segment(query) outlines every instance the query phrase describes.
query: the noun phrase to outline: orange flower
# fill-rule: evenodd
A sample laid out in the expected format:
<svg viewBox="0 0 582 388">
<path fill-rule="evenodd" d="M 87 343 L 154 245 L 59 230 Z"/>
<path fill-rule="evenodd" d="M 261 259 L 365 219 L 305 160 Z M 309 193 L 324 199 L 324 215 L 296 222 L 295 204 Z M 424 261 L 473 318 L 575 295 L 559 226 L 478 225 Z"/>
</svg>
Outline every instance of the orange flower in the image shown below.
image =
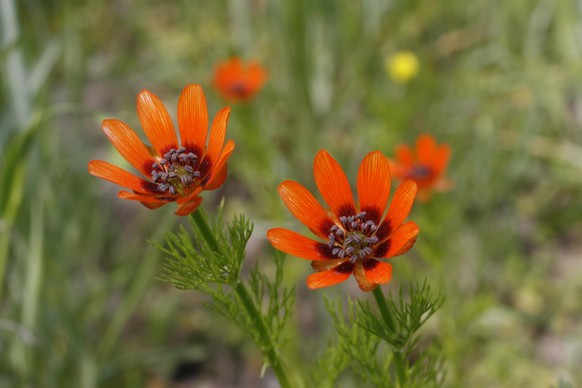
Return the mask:
<svg viewBox="0 0 582 388">
<path fill-rule="evenodd" d="M 414 202 L 418 186 L 412 181 L 405 181 L 397 189 L 385 215 L 390 193 L 390 167 L 387 159 L 379 150 L 366 155 L 360 166 L 357 179 L 358 204 L 355 203 L 349 183 L 340 165 L 325 151 L 321 149 L 316 156 L 314 163 L 314 177 L 319 190 L 331 210 L 326 210 L 305 187 L 294 181 L 284 181 L 278 188 L 280 196 L 292 214 L 324 242 L 310 239 L 292 231 L 280 228 L 269 229 L 267 237 L 274 247 L 289 254 L 312 261 L 312 267 L 318 272 L 307 277 L 307 287 L 314 289 L 330 286 L 345 280 L 353 273 L 362 291 L 372 291 L 377 285 L 389 282 L 392 274 L 391 264 L 376 260 L 400 255 L 408 251 L 415 243 L 420 228 L 412 221 L 404 223 Z"/>
<path fill-rule="evenodd" d="M 267 76 L 266 72 L 258 62 L 250 62 L 245 67 L 239 57 L 235 57 L 220 63 L 216 66 L 214 76 L 214 85 L 220 93 L 225 99 L 236 101 L 247 101 L 253 98 L 262 87 L 266 80 Z"/>
<path fill-rule="evenodd" d="M 407 145 L 399 145 L 396 149 L 396 160 L 390 160 L 391 169 L 395 175 L 402 179 L 407 179 L 414 180 L 417 184 L 419 188 L 419 198 L 425 201 L 430 198 L 432 189 L 439 191 L 445 191 L 450 188 L 451 184 L 448 178 L 444 177 L 451 151 L 448 144 L 437 145 L 436 140 L 430 134 L 424 134 L 417 138 L 416 147 L 416 153 Z"/>
<path fill-rule="evenodd" d="M 172 121 L 167 111 L 159 98 L 147 90 L 140 92 L 137 97 L 137 113 L 143 128 L 152 146 L 146 146 L 129 126 L 116 119 L 107 119 L 103 121 L 102 128 L 108 138 L 121 155 L 147 179 L 142 179 L 112 164 L 95 159 L 89 163 L 89 173 L 127 188 L 132 192 L 120 191 L 117 196 L 123 199 L 138 201 L 150 209 L 156 209 L 170 202 L 177 202 L 178 208 L 175 214 L 185 216 L 196 210 L 203 199 L 198 195 L 204 190 L 212 190 L 221 186 L 227 176 L 227 161 L 235 146 L 231 140 L 224 144 L 226 129 L 230 111 L 229 106 L 220 110 L 213 121 L 207 146 L 208 115 L 205 97 L 200 85 L 189 85 L 182 91 L 178 105 L 178 123 L 181 141 L 179 145 Z"/>
</svg>

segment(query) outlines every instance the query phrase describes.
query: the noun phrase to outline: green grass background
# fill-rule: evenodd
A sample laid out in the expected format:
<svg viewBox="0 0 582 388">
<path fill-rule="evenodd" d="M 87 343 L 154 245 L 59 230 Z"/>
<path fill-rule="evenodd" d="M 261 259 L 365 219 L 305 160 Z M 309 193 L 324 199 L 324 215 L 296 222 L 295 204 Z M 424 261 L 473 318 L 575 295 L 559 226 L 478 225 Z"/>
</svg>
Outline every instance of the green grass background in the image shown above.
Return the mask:
<svg viewBox="0 0 582 388">
<path fill-rule="evenodd" d="M 217 192 L 205 193 L 204 208 L 211 213 L 223 197 L 227 216 L 243 211 L 257 226 L 249 247 L 249 264 L 258 260 L 269 271 L 270 249 L 263 236 L 268 227 L 285 225 L 303 231 L 282 205 L 275 188 L 284 179 L 296 179 L 313 190 L 312 164 L 316 151 L 325 147 L 344 167 L 353 184 L 361 158 L 376 148 L 390 156 L 398 143 L 411 143 L 424 131 L 451 145 L 453 152 L 448 174 L 454 183 L 452 190 L 416 205 L 410 217 L 422 230 L 413 251 L 394 260 L 392 289 L 426 277 L 433 288 L 448 295 L 444 307 L 428 322 L 423 339 L 439 339 L 446 362 L 446 387 L 517 387 L 582 386 L 582 36 L 581 5 L 574 0 L 446 1 L 311 1 L 303 0 L 191 1 L 83 0 L 79 1 L 1 0 L 0 177 L 0 386 L 55 387 L 138 386 L 174 386 L 180 371 L 187 371 L 189 384 L 215 386 L 253 386 L 273 382 L 270 372 L 260 381 L 261 355 L 234 325 L 207 311 L 199 294 L 176 290 L 157 280 L 164 257 L 145 240 L 161 241 L 164 231 L 178 227 L 172 204 L 155 212 L 116 197 L 117 187 L 87 174 L 87 162 L 93 158 L 124 164 L 99 127 L 102 119 L 115 117 L 129 124 L 142 136 L 135 109 L 135 95 L 145 87 L 162 98 L 174 118 L 179 92 L 188 83 L 201 83 L 206 93 L 211 117 L 225 104 L 210 84 L 214 65 L 232 55 L 259 60 L 269 72 L 269 81 L 251 103 L 233 105 L 227 136 L 237 141 L 226 184 Z M 308 366 L 313 353 L 335 335 L 322 306 L 322 294 L 363 296 L 353 282 L 324 291 L 308 291 L 303 281 L 310 270 L 307 262 L 289 257 L 287 283 L 297 285 L 298 301 L 296 318 L 290 325 L 289 365 L 299 370 Z M 397 84 L 385 74 L 384 59 L 399 50 L 412 50 L 420 60 L 420 74 L 406 85 Z"/>
</svg>

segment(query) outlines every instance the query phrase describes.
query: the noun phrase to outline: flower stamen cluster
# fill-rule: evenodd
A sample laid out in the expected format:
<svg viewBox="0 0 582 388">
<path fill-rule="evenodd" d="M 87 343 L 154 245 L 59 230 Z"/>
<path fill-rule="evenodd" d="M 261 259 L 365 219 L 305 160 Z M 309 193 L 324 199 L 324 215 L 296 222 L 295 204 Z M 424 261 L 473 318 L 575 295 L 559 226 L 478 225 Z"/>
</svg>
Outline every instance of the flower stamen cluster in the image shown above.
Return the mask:
<svg viewBox="0 0 582 388">
<path fill-rule="evenodd" d="M 366 220 L 366 212 L 362 212 L 348 217 L 344 216 L 340 217 L 340 221 L 343 228 L 341 228 L 337 225 L 333 225 L 330 230 L 328 245 L 332 250 L 332 254 L 339 258 L 349 257 L 351 262 L 355 263 L 358 259 L 363 260 L 372 256 L 373 252 L 372 246 L 378 243 L 378 237 L 374 235 L 379 228 L 372 220 Z"/>
<path fill-rule="evenodd" d="M 188 152 L 184 146 L 178 149 L 172 148 L 160 159 L 152 164 L 152 171 L 151 173 L 153 182 L 157 184 L 157 190 L 162 193 L 168 193 L 172 195 L 179 193 L 183 196 L 189 187 L 193 186 L 195 179 L 200 177 L 201 173 L 196 169 L 198 162 L 198 156 L 192 152 Z"/>
</svg>

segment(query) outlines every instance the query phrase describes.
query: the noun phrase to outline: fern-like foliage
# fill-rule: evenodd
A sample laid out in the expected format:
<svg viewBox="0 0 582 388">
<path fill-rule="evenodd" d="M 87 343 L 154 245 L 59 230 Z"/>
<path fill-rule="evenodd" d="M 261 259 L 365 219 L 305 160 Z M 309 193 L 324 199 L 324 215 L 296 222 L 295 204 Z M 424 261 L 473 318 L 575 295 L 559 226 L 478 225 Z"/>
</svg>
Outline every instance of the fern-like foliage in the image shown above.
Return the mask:
<svg viewBox="0 0 582 388">
<path fill-rule="evenodd" d="M 295 300 L 295 289 L 282 286 L 284 254 L 278 252 L 274 255 L 276 268 L 275 278 L 271 280 L 259 270 L 258 265 L 250 271 L 250 278 L 248 282 L 252 301 L 259 310 L 263 321 L 266 325 L 270 339 L 270 343 L 267 342 L 258 329 L 257 317 L 250 315 L 244 307 L 244 303 L 239 294 L 221 286 L 216 288 L 205 287 L 202 291 L 212 296 L 212 302 L 208 302 L 207 306 L 237 325 L 253 338 L 255 342 L 263 352 L 267 347 L 273 345 L 280 350 L 286 342 L 282 333 L 288 319 L 294 312 Z"/>
<path fill-rule="evenodd" d="M 284 347 L 285 342 L 282 336 L 282 332 L 289 317 L 293 315 L 295 307 L 295 287 L 289 288 L 282 286 L 283 281 L 285 253 L 275 250 L 273 256 L 276 268 L 275 273 L 275 277 L 272 281 L 261 271 L 258 263 L 252 271 L 249 283 L 252 294 L 256 304 L 262 307 L 265 311 L 266 322 L 272 334 L 272 339 L 278 348 Z"/>
<path fill-rule="evenodd" d="M 282 358 L 279 353 L 285 342 L 282 334 L 288 318 L 293 314 L 295 302 L 295 289 L 282 286 L 284 254 L 280 252 L 274 253 L 275 273 L 273 280 L 260 271 L 259 263 L 251 271 L 247 281 L 243 281 L 240 276 L 245 254 L 246 245 L 253 231 L 253 225 L 243 216 L 236 216 L 225 228 L 219 213 L 209 226 L 205 214 L 193 214 L 190 231 L 183 227 L 176 233 L 167 233 L 166 238 L 166 245 L 154 244 L 167 255 L 161 279 L 180 289 L 194 289 L 211 297 L 206 305 L 212 310 L 225 317 L 248 334 L 263 353 L 266 365 L 271 365 L 276 373 L 282 370 Z"/>
<path fill-rule="evenodd" d="M 415 334 L 434 313 L 441 307 L 445 300 L 444 296 L 439 294 L 435 295 L 430 288 L 425 279 L 422 284 L 418 283 L 413 284 L 409 287 L 406 298 L 402 288 L 400 288 L 397 300 L 391 295 L 386 299 L 390 312 L 394 318 L 396 327 L 393 331 L 386 325 L 384 320 L 367 301 L 358 300 L 359 313 L 356 322 L 360 326 L 388 342 L 395 350 L 399 350 L 403 348 L 414 338 Z"/>
<path fill-rule="evenodd" d="M 396 298 L 390 294 L 386 299 L 387 305 L 394 322 L 394 329 L 390 328 L 378 310 L 366 300 L 355 300 L 349 299 L 344 303 L 339 299 L 324 299 L 326 308 L 332 318 L 338 337 L 335 345 L 330 345 L 324 354 L 319 358 L 311 378 L 318 386 L 329 387 L 336 386 L 337 380 L 347 367 L 363 381 L 378 387 L 394 387 L 398 386 L 417 387 L 435 387 L 442 386 L 445 375 L 444 361 L 438 343 L 420 346 L 419 330 L 444 302 L 444 297 L 433 293 L 426 281 L 411 285 L 406 292 L 400 289 Z M 401 357 L 405 372 L 405 382 L 399 381 L 395 368 L 395 357 Z"/>
<path fill-rule="evenodd" d="M 201 232 L 191 219 L 191 230 L 181 227 L 178 233 L 166 233 L 166 246 L 154 242 L 157 248 L 167 255 L 161 280 L 165 281 L 180 289 L 198 289 L 203 292 L 209 283 L 216 283 L 234 285 L 239 281 L 241 267 L 245 256 L 245 248 L 253 230 L 253 225 L 243 216 L 236 216 L 226 228 L 220 229 L 222 223 L 219 216 L 212 226 L 212 231 L 220 248 L 217 252 L 208 243 Z"/>
</svg>

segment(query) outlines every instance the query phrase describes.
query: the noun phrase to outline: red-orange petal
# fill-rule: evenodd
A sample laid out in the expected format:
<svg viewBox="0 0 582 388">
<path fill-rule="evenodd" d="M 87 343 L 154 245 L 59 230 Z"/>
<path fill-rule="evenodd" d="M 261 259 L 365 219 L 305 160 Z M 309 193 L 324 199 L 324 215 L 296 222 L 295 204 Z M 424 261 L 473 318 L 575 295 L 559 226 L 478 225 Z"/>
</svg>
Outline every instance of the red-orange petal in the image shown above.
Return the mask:
<svg viewBox="0 0 582 388">
<path fill-rule="evenodd" d="M 310 239 L 298 233 L 282 228 L 272 228 L 267 233 L 267 238 L 275 248 L 294 256 L 309 260 L 326 260 L 335 259 L 331 252 L 331 248 L 326 244 Z"/>
<path fill-rule="evenodd" d="M 140 171 L 145 176 L 150 178 L 152 165 L 155 161 L 146 147 L 133 130 L 126 124 L 116 119 L 107 119 L 102 122 L 102 129 L 112 144 L 118 151 L 124 159 L 128 161 L 131 165 Z"/>
<path fill-rule="evenodd" d="M 307 281 L 307 286 L 311 289 L 316 289 L 331 286 L 344 281 L 350 276 L 354 269 L 355 266 L 356 265 L 348 261 L 343 263 L 332 269 L 324 271 L 318 272 L 308 276 Z"/>
<path fill-rule="evenodd" d="M 248 66 L 248 75 L 252 90 L 252 94 L 254 94 L 262 87 L 266 80 L 267 76 L 266 72 L 260 64 L 256 62 L 250 62 Z"/>
<path fill-rule="evenodd" d="M 146 181 L 114 165 L 104 161 L 96 160 L 91 160 L 88 165 L 88 170 L 90 174 L 114 183 L 140 193 L 154 192 L 157 186 L 149 181 Z"/>
<path fill-rule="evenodd" d="M 213 190 L 221 186 L 226 178 L 227 170 L 226 166 L 229 158 L 235 148 L 235 144 L 232 140 L 228 140 L 220 155 L 211 168 L 210 177 L 205 187 L 205 190 Z"/>
<path fill-rule="evenodd" d="M 140 202 L 141 204 L 150 209 L 153 210 L 157 209 L 167 204 L 169 202 Z"/>
<path fill-rule="evenodd" d="M 343 170 L 337 161 L 330 156 L 325 150 L 320 150 L 317 154 L 314 163 L 314 177 L 319 190 L 326 202 L 337 217 L 354 215 L 356 212 L 354 201 L 349 182 Z"/>
<path fill-rule="evenodd" d="M 215 117 L 213 121 L 210 136 L 208 143 L 208 149 L 205 158 L 209 158 L 212 163 L 215 164 L 223 148 L 225 138 L 226 134 L 226 130 L 230 113 L 230 107 L 225 107 L 218 112 Z"/>
<path fill-rule="evenodd" d="M 183 197 L 177 197 L 176 201 L 178 205 L 182 205 L 193 200 L 196 197 L 203 191 L 202 187 L 198 186 L 188 195 Z"/>
<path fill-rule="evenodd" d="M 187 202 L 178 207 L 178 208 L 175 213 L 176 215 L 181 216 L 186 216 L 192 213 L 199 207 L 202 202 L 202 197 L 196 196 L 192 198 Z"/>
<path fill-rule="evenodd" d="M 409 146 L 405 144 L 400 144 L 402 145 L 397 146 L 395 152 L 396 158 L 398 163 L 407 166 L 412 166 L 415 162 L 415 158 L 412 150 Z"/>
<path fill-rule="evenodd" d="M 406 179 L 406 177 L 409 171 L 410 167 L 391 159 L 388 159 L 390 167 L 391 175 L 397 177 L 401 179 Z"/>
<path fill-rule="evenodd" d="M 225 163 L 210 179 L 204 188 L 206 190 L 214 190 L 219 188 L 225 181 L 227 177 L 228 171 L 228 165 Z"/>
<path fill-rule="evenodd" d="M 415 199 L 418 188 L 416 183 L 411 180 L 406 180 L 401 183 L 396 190 L 389 207 L 384 220 L 384 223 L 388 223 L 389 229 L 391 231 L 397 230 L 407 217 L 411 209 Z"/>
<path fill-rule="evenodd" d="M 451 151 L 450 147 L 446 144 L 445 144 L 438 147 L 432 162 L 431 166 L 437 174 L 441 174 L 446 168 L 449 160 Z"/>
<path fill-rule="evenodd" d="M 331 269 L 336 267 L 341 264 L 350 260 L 349 258 L 345 258 L 341 259 L 334 259 L 322 260 L 312 261 L 311 264 L 312 268 L 316 270 L 317 271 L 323 271 Z"/>
<path fill-rule="evenodd" d="M 414 222 L 410 221 L 400 226 L 384 243 L 380 244 L 389 247 L 380 257 L 387 258 L 397 256 L 405 253 L 410 250 L 416 241 L 419 231 L 418 225 Z"/>
<path fill-rule="evenodd" d="M 158 196 L 145 194 L 135 193 L 124 191 L 118 191 L 118 198 L 135 201 L 151 203 L 166 203 L 174 201 L 173 199 L 162 199 Z M 163 197 L 166 198 L 168 197 Z"/>
<path fill-rule="evenodd" d="M 199 85 L 193 84 L 185 87 L 181 93 L 178 105 L 178 123 L 182 146 L 191 149 L 198 149 L 202 152 L 206 149 L 206 145 L 208 128 L 208 115 L 206 99 L 202 89 Z"/>
<path fill-rule="evenodd" d="M 227 87 L 231 87 L 233 83 L 240 82 L 244 83 L 244 68 L 243 63 L 241 59 L 236 57 L 226 62 L 225 62 L 223 70 L 224 78 L 228 83 Z"/>
<path fill-rule="evenodd" d="M 243 68 L 241 59 L 237 57 L 234 57 L 220 63 L 217 67 L 217 71 L 219 75 L 224 76 L 228 76 L 229 80 L 233 78 L 240 78 L 243 72 Z"/>
<path fill-rule="evenodd" d="M 371 220 L 378 224 L 382 217 L 386 208 L 390 194 L 390 166 L 388 160 L 379 150 L 366 155 L 361 164 L 358 172 L 357 187 L 360 210 L 367 213 L 367 219 Z"/>
<path fill-rule="evenodd" d="M 377 284 L 371 282 L 366 279 L 366 276 L 362 262 L 358 261 L 355 268 L 353 273 L 356 280 L 360 289 L 365 292 L 368 292 L 374 290 L 377 286 Z"/>
<path fill-rule="evenodd" d="M 430 165 L 436 151 L 437 145 L 435 139 L 431 135 L 427 134 L 422 134 L 424 135 L 419 136 L 416 143 L 417 157 L 419 162 L 424 165 Z"/>
<path fill-rule="evenodd" d="M 138 116 L 146 135 L 160 156 L 162 156 L 172 148 L 179 149 L 175 131 L 170 117 L 165 107 L 160 99 L 155 95 L 147 90 L 142 90 L 137 97 L 137 110 Z"/>
<path fill-rule="evenodd" d="M 330 230 L 334 223 L 326 211 L 312 194 L 302 185 L 294 181 L 288 180 L 281 183 L 278 188 L 279 193 L 285 205 L 295 217 L 312 231 L 316 235 L 322 239 L 327 241 Z"/>
<path fill-rule="evenodd" d="M 383 284 L 387 283 L 391 280 L 392 274 L 392 267 L 390 264 L 373 259 L 369 259 L 362 263 L 365 274 L 366 279 L 371 283 L 379 284 Z"/>
</svg>

